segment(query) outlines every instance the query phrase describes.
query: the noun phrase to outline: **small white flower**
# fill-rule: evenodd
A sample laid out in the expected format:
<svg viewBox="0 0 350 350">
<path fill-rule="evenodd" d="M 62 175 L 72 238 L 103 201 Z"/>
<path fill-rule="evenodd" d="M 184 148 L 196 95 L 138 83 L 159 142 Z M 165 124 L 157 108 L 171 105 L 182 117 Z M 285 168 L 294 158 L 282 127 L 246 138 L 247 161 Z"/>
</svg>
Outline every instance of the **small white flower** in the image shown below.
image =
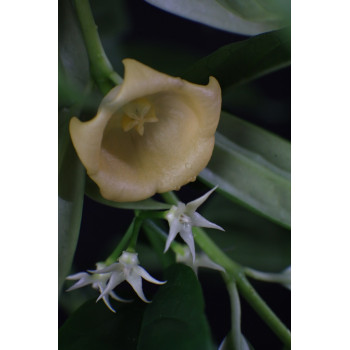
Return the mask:
<svg viewBox="0 0 350 350">
<path fill-rule="evenodd" d="M 106 296 L 110 294 L 115 287 L 124 281 L 128 282 L 140 298 L 145 302 L 151 302 L 145 298 L 142 288 L 142 278 L 152 283 L 159 284 L 163 284 L 167 281 L 159 281 L 154 278 L 144 269 L 139 265 L 139 261 L 136 253 L 132 253 L 124 251 L 121 256 L 118 260 L 119 262 L 110 265 L 101 269 L 93 271 L 88 271 L 94 274 L 107 274 L 109 279 L 107 284 L 101 293 L 97 301 Z"/>
<path fill-rule="evenodd" d="M 196 255 L 195 261 L 193 262 L 189 248 L 186 245 L 185 250 L 183 255 L 182 255 L 178 253 L 176 255 L 176 262 L 185 264 L 193 269 L 197 276 L 199 266 L 200 267 L 203 267 L 225 272 L 225 269 L 221 266 L 215 263 L 203 252 L 200 253 Z"/>
<path fill-rule="evenodd" d="M 165 216 L 168 221 L 170 229 L 165 248 L 164 253 L 169 249 L 171 242 L 175 239 L 177 234 L 179 233 L 181 237 L 186 243 L 190 249 L 193 260 L 194 263 L 195 259 L 195 248 L 193 236 L 192 231 L 192 226 L 199 227 L 203 227 L 217 229 L 224 231 L 224 229 L 217 225 L 209 221 L 199 214 L 196 211 L 200 205 L 204 203 L 205 201 L 210 195 L 217 187 L 217 186 L 202 196 L 197 199 L 186 204 L 178 202 L 177 206 L 172 206 L 172 207 Z"/>
<path fill-rule="evenodd" d="M 92 275 L 85 272 L 81 272 L 71 275 L 66 278 L 68 280 L 78 280 L 74 285 L 70 287 L 67 291 L 71 291 L 91 284 L 94 289 L 98 290 L 102 294 L 106 287 L 108 279 L 109 279 L 111 274 L 94 274 Z M 112 291 L 102 297 L 103 300 L 107 307 L 113 312 L 115 312 L 109 301 L 109 296 L 118 301 L 125 302 L 130 302 L 130 300 L 124 299 L 120 297 Z M 102 263 L 97 263 L 96 266 L 97 269 L 102 269 L 106 266 Z"/>
</svg>

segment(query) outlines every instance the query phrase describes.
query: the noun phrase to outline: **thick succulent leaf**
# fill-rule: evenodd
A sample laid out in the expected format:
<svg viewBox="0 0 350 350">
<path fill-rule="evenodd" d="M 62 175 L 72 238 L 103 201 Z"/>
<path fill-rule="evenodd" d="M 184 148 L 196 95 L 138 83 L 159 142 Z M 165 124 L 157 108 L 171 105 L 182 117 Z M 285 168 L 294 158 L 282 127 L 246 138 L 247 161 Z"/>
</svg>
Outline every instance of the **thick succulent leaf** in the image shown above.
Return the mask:
<svg viewBox="0 0 350 350">
<path fill-rule="evenodd" d="M 209 75 L 217 78 L 223 91 L 238 84 L 252 80 L 287 66 L 290 65 L 290 33 L 289 28 L 259 35 L 255 37 L 230 44 L 222 47 L 216 51 L 200 60 L 187 70 L 182 77 L 192 82 L 200 84 L 207 84 Z"/>
<path fill-rule="evenodd" d="M 229 10 L 214 0 L 147 0 L 145 1 L 161 9 L 174 14 L 212 27 L 231 32 L 246 35 L 254 35 L 280 28 L 274 23 L 260 23 L 251 21 L 243 18 L 240 14 Z"/>
<path fill-rule="evenodd" d="M 91 179 L 87 177 L 86 181 L 86 185 L 85 192 L 88 197 L 102 204 L 107 205 L 111 207 L 123 209 L 146 210 L 163 210 L 168 209 L 172 206 L 166 203 L 159 202 L 151 198 L 136 202 L 116 202 L 105 199 L 101 195 L 98 187 Z"/>
<path fill-rule="evenodd" d="M 204 311 L 204 303 L 201 288 L 197 278 L 191 268 L 181 264 L 176 264 L 167 269 L 165 275 L 167 283 L 160 287 L 151 304 L 147 306 L 142 323 L 138 347 L 137 350 L 144 350 L 148 349 L 157 350 L 191 350 L 195 349 L 208 350 L 213 350 L 210 332 Z"/>
<path fill-rule="evenodd" d="M 218 190 L 232 200 L 240 202 L 255 211 L 286 227 L 290 227 L 291 184 L 290 179 L 290 143 L 262 129 L 226 113 L 222 113 L 220 123 L 216 137 L 214 152 L 209 164 L 199 175 L 202 180 L 212 186 L 219 186 Z"/>
<path fill-rule="evenodd" d="M 60 291 L 65 278 L 69 273 L 79 235 L 82 212 L 85 180 L 85 172 L 76 154 L 73 146 L 69 137 L 68 128 L 69 119 L 71 115 L 71 111 L 67 109 L 60 111 L 59 118 L 58 136 L 59 142 L 58 148 L 59 152 L 58 162 L 59 160 L 58 175 L 59 180 L 58 187 L 58 279 L 58 286 Z"/>
<path fill-rule="evenodd" d="M 139 301 L 131 303 L 119 303 L 111 299 L 109 300 L 117 313 L 112 313 L 105 305 L 102 301 L 98 303 L 94 300 L 89 301 L 82 306 L 74 313 L 70 317 L 59 330 L 58 343 L 60 350 L 94 350 L 98 349 L 109 350 L 136 350 L 137 346 L 138 336 L 143 314 L 146 304 Z"/>
</svg>

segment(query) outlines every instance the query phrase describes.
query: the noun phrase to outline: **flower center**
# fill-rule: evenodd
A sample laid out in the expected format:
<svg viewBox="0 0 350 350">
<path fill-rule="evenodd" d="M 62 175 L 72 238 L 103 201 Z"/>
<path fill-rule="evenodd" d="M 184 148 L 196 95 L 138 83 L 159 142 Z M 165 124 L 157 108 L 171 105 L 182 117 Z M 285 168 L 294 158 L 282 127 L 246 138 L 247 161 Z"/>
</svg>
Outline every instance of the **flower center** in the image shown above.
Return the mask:
<svg viewBox="0 0 350 350">
<path fill-rule="evenodd" d="M 188 216 L 184 214 L 180 214 L 179 219 L 179 220 L 181 224 L 190 225 L 191 223 L 191 218 Z"/>
<path fill-rule="evenodd" d="M 144 133 L 144 124 L 148 122 L 149 123 L 153 123 L 158 121 L 158 118 L 156 117 L 153 105 L 150 103 L 148 99 L 144 98 L 140 98 L 133 101 L 126 105 L 123 109 L 124 114 L 122 118 L 122 127 L 125 132 L 130 131 L 134 127 L 141 137 Z"/>
</svg>

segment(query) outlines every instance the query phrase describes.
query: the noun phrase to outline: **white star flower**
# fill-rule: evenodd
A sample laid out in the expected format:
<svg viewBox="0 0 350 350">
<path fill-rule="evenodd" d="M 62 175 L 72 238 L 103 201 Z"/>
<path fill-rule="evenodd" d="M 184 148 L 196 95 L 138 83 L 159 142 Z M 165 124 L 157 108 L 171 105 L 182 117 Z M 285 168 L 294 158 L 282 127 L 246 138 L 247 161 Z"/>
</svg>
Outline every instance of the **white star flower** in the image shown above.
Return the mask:
<svg viewBox="0 0 350 350">
<path fill-rule="evenodd" d="M 184 252 L 184 254 L 182 255 L 178 253 L 176 255 L 176 260 L 178 263 L 182 263 L 192 268 L 196 274 L 197 275 L 199 267 L 203 267 L 225 272 L 225 269 L 221 266 L 215 263 L 203 252 L 197 254 L 194 263 L 191 255 L 190 250 L 186 245 Z"/>
<path fill-rule="evenodd" d="M 145 302 L 149 303 L 150 301 L 146 299 L 142 289 L 142 278 L 152 283 L 159 284 L 163 284 L 167 281 L 159 281 L 154 278 L 143 268 L 139 265 L 139 261 L 136 253 L 132 253 L 124 251 L 121 256 L 118 260 L 119 262 L 110 265 L 101 269 L 93 271 L 88 271 L 94 274 L 107 274 L 109 279 L 106 286 L 97 300 L 97 301 L 106 296 L 110 294 L 115 287 L 124 281 L 128 282 L 140 298 Z"/>
<path fill-rule="evenodd" d="M 195 259 L 195 248 L 193 236 L 192 231 L 192 227 L 200 227 L 211 228 L 220 230 L 224 231 L 224 229 L 217 225 L 209 221 L 202 216 L 198 213 L 196 211 L 200 205 L 202 205 L 205 201 L 210 195 L 217 187 L 217 186 L 202 196 L 197 199 L 186 204 L 178 202 L 177 206 L 172 206 L 172 207 L 165 216 L 168 221 L 170 229 L 165 248 L 164 253 L 169 249 L 171 242 L 175 239 L 177 234 L 179 233 L 181 237 L 186 243 L 190 249 L 193 260 L 194 263 Z"/>
<path fill-rule="evenodd" d="M 85 272 L 81 272 L 71 275 L 66 278 L 68 280 L 78 280 L 74 285 L 70 287 L 67 291 L 71 291 L 91 284 L 94 289 L 98 290 L 102 294 L 106 287 L 108 279 L 109 279 L 111 274 L 106 273 L 104 274 L 94 274 L 92 275 Z M 130 300 L 124 299 L 120 297 L 112 291 L 108 292 L 110 293 L 105 294 L 102 298 L 107 307 L 113 312 L 115 312 L 109 301 L 109 296 L 118 301 L 125 302 L 130 302 Z M 96 266 L 97 269 L 102 269 L 106 267 L 103 263 L 97 263 Z"/>
</svg>

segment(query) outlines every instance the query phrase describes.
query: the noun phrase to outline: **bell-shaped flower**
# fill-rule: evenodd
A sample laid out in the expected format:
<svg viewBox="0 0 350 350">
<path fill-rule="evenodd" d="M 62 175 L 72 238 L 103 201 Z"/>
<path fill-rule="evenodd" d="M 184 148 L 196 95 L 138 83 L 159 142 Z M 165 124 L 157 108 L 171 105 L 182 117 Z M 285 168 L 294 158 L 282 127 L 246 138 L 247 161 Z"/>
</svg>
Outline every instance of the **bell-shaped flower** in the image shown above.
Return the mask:
<svg viewBox="0 0 350 350">
<path fill-rule="evenodd" d="M 93 289 L 99 290 L 100 294 L 102 294 L 106 287 L 108 279 L 109 279 L 111 274 L 89 274 L 85 272 L 81 272 L 71 275 L 66 278 L 68 280 L 78 280 L 74 285 L 67 289 L 67 291 L 71 291 L 91 284 Z M 125 302 L 129 302 L 131 301 L 120 297 L 111 290 L 108 294 L 104 295 L 102 299 L 108 308 L 113 312 L 115 312 L 109 301 L 109 296 L 118 301 Z M 96 266 L 97 269 L 102 269 L 106 266 L 102 263 L 97 263 Z"/>
<path fill-rule="evenodd" d="M 95 117 L 91 121 L 81 122 L 75 116 L 70 123 L 70 132 L 73 143 L 79 157 L 87 170 L 88 175 L 97 183 L 104 198 L 120 202 L 141 200 L 156 194 L 178 189 L 189 182 L 193 181 L 210 160 L 214 145 L 214 136 L 219 120 L 221 108 L 221 89 L 216 79 L 210 76 L 208 85 L 197 85 L 159 72 L 132 59 L 124 59 L 125 77 L 123 83 L 110 91 L 102 101 Z"/>
<path fill-rule="evenodd" d="M 215 263 L 203 252 L 196 254 L 195 260 L 193 261 L 190 250 L 187 246 L 186 247 L 185 245 L 183 254 L 177 253 L 176 254 L 176 262 L 185 264 L 186 265 L 192 268 L 196 274 L 197 276 L 198 272 L 198 268 L 201 267 L 212 269 L 223 272 L 225 272 L 225 269 L 221 266 Z"/>
<path fill-rule="evenodd" d="M 166 215 L 167 220 L 170 228 L 164 251 L 165 253 L 169 248 L 171 243 L 176 237 L 178 233 L 188 246 L 190 250 L 192 257 L 193 262 L 195 262 L 195 248 L 193 236 L 192 231 L 192 226 L 199 227 L 211 228 L 224 231 L 224 229 L 217 225 L 209 221 L 202 216 L 198 213 L 196 211 L 200 205 L 204 203 L 205 201 L 210 195 L 217 187 L 217 186 L 205 194 L 197 199 L 186 204 L 179 202 L 176 206 L 172 206 Z"/>
<path fill-rule="evenodd" d="M 147 300 L 143 292 L 142 285 L 142 278 L 152 283 L 159 284 L 163 284 L 167 281 L 160 281 L 154 278 L 143 268 L 139 264 L 137 253 L 133 253 L 124 251 L 119 259 L 117 263 L 114 263 L 104 268 L 93 271 L 88 271 L 94 274 L 108 274 L 109 278 L 108 282 L 106 286 L 97 300 L 97 301 L 103 298 L 111 293 L 114 288 L 124 281 L 128 282 L 133 289 L 140 298 L 145 302 L 151 302 Z"/>
</svg>

